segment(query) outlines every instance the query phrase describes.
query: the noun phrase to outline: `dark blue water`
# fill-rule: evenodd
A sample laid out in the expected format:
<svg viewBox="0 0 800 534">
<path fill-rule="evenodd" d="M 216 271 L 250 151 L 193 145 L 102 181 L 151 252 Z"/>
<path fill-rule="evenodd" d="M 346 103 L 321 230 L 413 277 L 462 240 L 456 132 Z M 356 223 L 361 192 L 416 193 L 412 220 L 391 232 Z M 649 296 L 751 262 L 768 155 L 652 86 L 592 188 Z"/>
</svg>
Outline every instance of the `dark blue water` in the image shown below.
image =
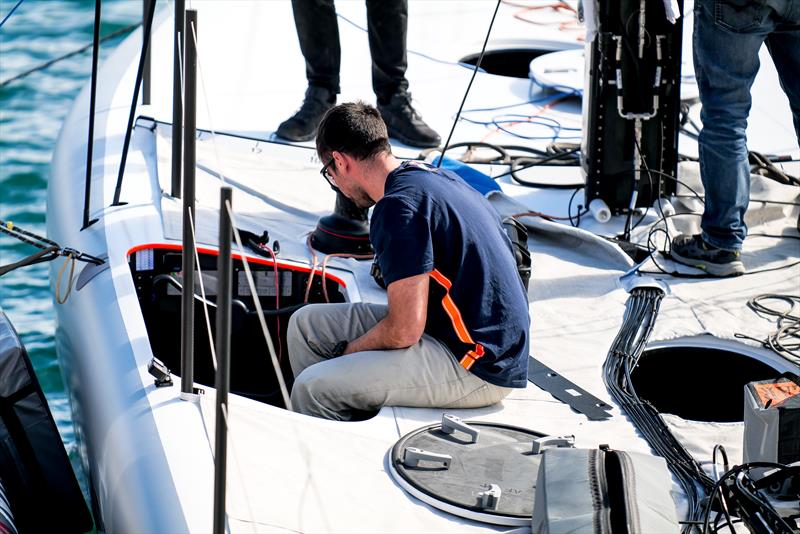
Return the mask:
<svg viewBox="0 0 800 534">
<path fill-rule="evenodd" d="M 62 122 L 82 86 L 87 83 L 91 72 L 91 51 L 87 51 L 0 88 L 0 218 L 43 236 L 46 230 L 46 192 L 52 154 Z M 68 400 L 60 372 L 54 346 L 54 305 L 49 286 L 47 264 L 41 264 L 14 271 L 0 278 L 0 305 L 17 329 L 26 346 L 57 423 L 61 436 L 86 494 L 86 482 L 80 464 Z M 95 0 L 25 0 L 0 29 L 0 83 L 37 66 L 91 43 Z M 141 0 L 103 0 L 101 37 L 140 21 L 142 9 Z M 10 263 L 32 254 L 36 249 L 0 234 L 0 265 Z M 17 5 L 17 0 L 0 0 L 0 21 Z M 120 42 L 118 38 L 102 44 L 101 61 Z"/>
</svg>

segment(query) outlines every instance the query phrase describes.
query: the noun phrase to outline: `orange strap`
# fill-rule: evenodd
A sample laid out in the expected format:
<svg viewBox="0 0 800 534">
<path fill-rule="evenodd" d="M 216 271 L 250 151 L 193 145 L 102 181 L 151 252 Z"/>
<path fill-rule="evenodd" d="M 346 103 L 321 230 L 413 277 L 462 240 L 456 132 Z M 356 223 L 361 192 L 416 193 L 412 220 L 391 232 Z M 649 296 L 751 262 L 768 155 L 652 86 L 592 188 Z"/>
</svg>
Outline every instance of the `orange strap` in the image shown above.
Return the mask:
<svg viewBox="0 0 800 534">
<path fill-rule="evenodd" d="M 484 349 L 482 345 L 475 343 L 466 327 L 461 314 L 450 294 L 449 291 L 452 286 L 452 282 L 437 269 L 435 269 L 429 273 L 431 278 L 442 286 L 445 290 L 445 294 L 442 300 L 443 307 L 451 322 L 459 340 L 466 344 L 474 344 L 475 348 L 467 352 L 459 362 L 465 369 L 469 370 L 476 361 L 484 355 Z"/>
</svg>

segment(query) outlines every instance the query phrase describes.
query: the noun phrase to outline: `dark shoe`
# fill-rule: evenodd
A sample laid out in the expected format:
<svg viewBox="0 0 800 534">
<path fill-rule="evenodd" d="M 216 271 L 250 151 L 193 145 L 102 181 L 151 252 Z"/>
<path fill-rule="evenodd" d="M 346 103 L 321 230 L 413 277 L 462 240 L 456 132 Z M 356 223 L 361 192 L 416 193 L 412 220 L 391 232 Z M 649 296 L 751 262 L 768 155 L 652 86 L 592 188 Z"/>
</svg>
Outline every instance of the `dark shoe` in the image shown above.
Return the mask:
<svg viewBox="0 0 800 534">
<path fill-rule="evenodd" d="M 297 142 L 310 140 L 315 137 L 317 128 L 326 111 L 335 105 L 336 95 L 324 88 L 313 86 L 308 86 L 302 106 L 292 117 L 281 123 L 276 132 L 279 137 Z"/>
<path fill-rule="evenodd" d="M 741 260 L 739 251 L 717 248 L 705 242 L 699 234 L 697 235 L 681 235 L 673 239 L 671 247 L 671 258 L 682 264 L 692 266 L 703 270 L 714 276 L 724 277 L 741 275 L 746 271 Z"/>
<path fill-rule="evenodd" d="M 437 148 L 441 142 L 440 136 L 424 122 L 420 116 L 411 105 L 410 93 L 402 91 L 395 94 L 388 103 L 384 105 L 379 102 L 377 107 L 387 127 L 389 136 L 398 140 L 410 146 L 422 148 Z"/>
</svg>

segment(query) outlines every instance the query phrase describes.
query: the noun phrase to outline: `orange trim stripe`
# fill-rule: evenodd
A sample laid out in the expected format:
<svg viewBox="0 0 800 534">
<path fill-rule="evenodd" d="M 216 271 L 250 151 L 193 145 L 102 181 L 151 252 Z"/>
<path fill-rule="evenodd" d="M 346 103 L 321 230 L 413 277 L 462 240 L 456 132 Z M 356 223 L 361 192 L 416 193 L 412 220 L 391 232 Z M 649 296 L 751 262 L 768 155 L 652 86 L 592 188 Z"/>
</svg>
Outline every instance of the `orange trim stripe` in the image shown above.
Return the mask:
<svg viewBox="0 0 800 534">
<path fill-rule="evenodd" d="M 438 270 L 435 269 L 429 273 L 431 277 L 445 289 L 445 295 L 442 300 L 443 308 L 450 319 L 457 336 L 462 343 L 475 345 L 475 349 L 468 351 L 460 361 L 460 363 L 465 369 L 469 370 L 477 359 L 481 358 L 484 354 L 484 350 L 483 346 L 474 342 L 464 322 L 460 311 L 451 296 L 449 291 L 452 286 L 452 282 Z"/>
<path fill-rule="evenodd" d="M 167 243 L 150 243 L 135 246 L 129 250 L 125 256 L 129 258 L 132 254 L 141 250 L 168 250 L 181 251 L 183 247 L 179 244 Z M 308 273 L 312 272 L 310 268 L 285 262 L 279 260 L 277 263 L 278 267 L 294 271 Z M 273 261 L 263 258 L 246 255 L 246 261 L 250 264 L 258 264 L 270 266 L 274 265 Z M 197 247 L 197 252 L 203 254 L 218 256 L 219 250 L 205 247 Z M 326 272 L 326 278 L 337 283 L 343 287 L 346 287 L 346 283 L 338 277 Z M 238 253 L 232 253 L 232 258 L 240 261 L 244 258 Z M 315 269 L 315 275 L 321 274 L 321 269 Z"/>
</svg>

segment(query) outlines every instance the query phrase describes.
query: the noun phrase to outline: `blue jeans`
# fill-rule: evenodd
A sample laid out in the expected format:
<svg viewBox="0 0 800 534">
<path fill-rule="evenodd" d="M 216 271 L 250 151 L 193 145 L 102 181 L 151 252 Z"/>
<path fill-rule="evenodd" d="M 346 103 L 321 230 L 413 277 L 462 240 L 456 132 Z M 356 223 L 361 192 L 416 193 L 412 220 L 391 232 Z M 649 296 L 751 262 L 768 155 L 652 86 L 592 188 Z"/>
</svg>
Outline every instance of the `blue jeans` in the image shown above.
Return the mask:
<svg viewBox="0 0 800 534">
<path fill-rule="evenodd" d="M 780 78 L 781 86 L 789 99 L 796 132 L 800 144 L 800 0 L 696 0 L 693 42 L 695 70 L 702 104 L 701 118 L 703 125 L 699 140 L 699 154 L 702 181 L 705 189 L 705 209 L 701 223 L 703 240 L 722 249 L 740 250 L 747 232 L 744 217 L 749 202 L 750 176 L 745 132 L 751 104 L 750 90 L 760 64 L 758 54 L 763 42 L 767 46 Z"/>
</svg>

